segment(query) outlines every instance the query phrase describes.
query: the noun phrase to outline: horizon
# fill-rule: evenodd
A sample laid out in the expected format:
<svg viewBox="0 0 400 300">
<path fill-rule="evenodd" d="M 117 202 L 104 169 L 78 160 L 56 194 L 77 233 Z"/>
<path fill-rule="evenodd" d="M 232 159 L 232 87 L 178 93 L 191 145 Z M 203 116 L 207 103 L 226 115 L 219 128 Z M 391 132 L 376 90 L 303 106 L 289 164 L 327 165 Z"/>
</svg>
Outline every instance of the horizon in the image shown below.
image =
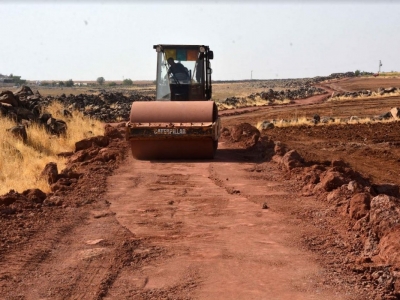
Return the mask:
<svg viewBox="0 0 400 300">
<path fill-rule="evenodd" d="M 288 80 L 305 79 L 309 78 L 311 79 L 321 77 L 328 77 L 335 74 L 343 74 L 355 71 L 348 71 L 346 72 L 338 72 L 332 73 L 328 75 L 319 75 L 312 77 L 308 77 L 286 78 L 270 78 L 236 79 L 212 79 L 213 82 L 217 82 L 221 81 L 225 82 L 246 81 L 258 81 L 281 80 Z M 51 79 L 38 80 L 36 79 L 26 79 L 21 76 L 21 79 L 31 83 L 39 82 L 41 83 L 45 82 L 49 83 L 58 82 L 63 82 L 71 80 L 75 83 L 95 83 L 98 81 L 92 79 L 88 80 L 83 79 L 81 80 L 74 80 L 73 78 L 57 80 Z M 141 82 L 139 81 L 148 82 L 154 82 L 156 79 L 136 79 L 131 82 Z M 105 79 L 104 83 L 111 82 L 121 83 L 124 81 L 119 79 L 115 80 L 111 79 L 109 80 Z M 400 76 L 400 72 L 396 71 L 391 71 L 389 72 L 380 72 L 380 75 L 385 76 L 385 74 L 398 73 Z M 361 71 L 363 73 L 367 73 L 372 75 L 375 72 Z M 0 76 L 11 76 L 7 75 L 0 73 Z M 17 75 L 11 74 L 15 76 L 19 76 L 21 75 Z M 124 79 L 130 79 L 129 77 Z M 391 75 L 386 75 L 389 76 Z"/>
</svg>

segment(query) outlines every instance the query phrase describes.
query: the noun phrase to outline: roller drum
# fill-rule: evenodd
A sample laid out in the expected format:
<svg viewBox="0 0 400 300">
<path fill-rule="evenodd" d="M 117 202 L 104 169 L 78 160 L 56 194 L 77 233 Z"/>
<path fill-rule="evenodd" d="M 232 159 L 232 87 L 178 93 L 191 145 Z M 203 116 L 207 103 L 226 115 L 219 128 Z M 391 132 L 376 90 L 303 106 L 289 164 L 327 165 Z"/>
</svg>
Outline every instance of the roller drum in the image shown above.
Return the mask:
<svg viewBox="0 0 400 300">
<path fill-rule="evenodd" d="M 218 145 L 219 129 L 219 120 L 217 107 L 213 101 L 154 101 L 150 102 L 134 102 L 131 109 L 130 120 L 127 127 L 127 138 L 130 142 L 133 157 L 139 159 L 206 159 L 213 158 Z"/>
</svg>

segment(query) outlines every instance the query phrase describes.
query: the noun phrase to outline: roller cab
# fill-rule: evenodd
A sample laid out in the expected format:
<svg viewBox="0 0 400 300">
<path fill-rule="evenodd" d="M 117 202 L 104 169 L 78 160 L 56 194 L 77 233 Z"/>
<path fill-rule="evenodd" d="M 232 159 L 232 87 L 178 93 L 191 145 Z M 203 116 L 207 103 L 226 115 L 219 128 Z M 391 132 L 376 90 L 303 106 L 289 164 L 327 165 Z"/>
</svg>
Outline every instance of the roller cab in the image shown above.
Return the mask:
<svg viewBox="0 0 400 300">
<path fill-rule="evenodd" d="M 213 158 L 217 149 L 220 132 L 220 122 L 216 105 L 211 99 L 212 88 L 211 83 L 211 72 L 210 59 L 213 59 L 213 53 L 208 46 L 200 45 L 154 45 L 157 55 L 156 101 L 133 102 L 130 115 L 130 119 L 127 125 L 126 137 L 130 144 L 133 157 L 137 159 L 206 159 Z"/>
</svg>

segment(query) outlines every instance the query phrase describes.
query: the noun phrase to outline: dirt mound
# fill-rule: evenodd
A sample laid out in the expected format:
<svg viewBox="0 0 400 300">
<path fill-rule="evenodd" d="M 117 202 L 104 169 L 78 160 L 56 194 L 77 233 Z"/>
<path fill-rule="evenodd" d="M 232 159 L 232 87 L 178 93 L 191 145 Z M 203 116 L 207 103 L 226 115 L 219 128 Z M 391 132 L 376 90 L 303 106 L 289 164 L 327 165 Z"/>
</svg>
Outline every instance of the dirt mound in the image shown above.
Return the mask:
<svg viewBox="0 0 400 300">
<path fill-rule="evenodd" d="M 330 205 L 331 214 L 345 217 L 347 224 L 347 232 L 351 250 L 347 258 L 347 263 L 351 263 L 354 268 L 360 268 L 379 290 L 386 296 L 400 296 L 400 260 L 398 255 L 400 248 L 397 237 L 400 229 L 400 211 L 399 186 L 391 184 L 373 184 L 359 173 L 351 169 L 343 160 L 334 160 L 329 164 L 316 164 L 312 162 L 307 162 L 294 150 L 285 152 L 286 147 L 280 143 L 275 148 L 275 159 L 287 173 L 287 177 L 294 178 L 299 182 L 303 196 L 315 196 L 318 200 Z M 341 227 L 334 223 L 339 221 L 331 220 L 331 228 Z"/>
<path fill-rule="evenodd" d="M 231 129 L 225 128 L 222 129 L 222 140 L 232 143 L 234 143 L 240 148 L 245 149 L 250 148 L 255 146 L 259 140 L 260 136 L 260 132 L 257 128 L 253 126 L 248 123 L 242 123 L 229 128 Z"/>
<path fill-rule="evenodd" d="M 388 183 L 400 185 L 400 177 L 398 176 L 398 163 L 400 160 L 400 141 L 398 135 L 400 128 L 400 122 L 393 122 L 389 123 L 372 123 L 346 124 L 323 126 L 308 126 L 276 127 L 272 130 L 264 131 L 274 140 L 278 140 L 285 144 L 292 149 L 296 149 L 303 158 L 310 162 L 330 164 L 332 158 L 337 158 L 347 163 L 353 169 L 369 177 L 376 183 Z"/>
</svg>

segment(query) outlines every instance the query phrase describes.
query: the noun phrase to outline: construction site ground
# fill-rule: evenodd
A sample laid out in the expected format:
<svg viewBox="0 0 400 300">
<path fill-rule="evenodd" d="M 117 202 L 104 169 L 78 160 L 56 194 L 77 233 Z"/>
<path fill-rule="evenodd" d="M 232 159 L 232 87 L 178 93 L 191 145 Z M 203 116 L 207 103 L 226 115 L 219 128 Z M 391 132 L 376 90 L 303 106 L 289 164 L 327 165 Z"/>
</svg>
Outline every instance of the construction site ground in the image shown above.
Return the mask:
<svg viewBox="0 0 400 300">
<path fill-rule="evenodd" d="M 290 126 L 264 130 L 257 144 L 248 148 L 249 139 L 235 140 L 226 133 L 247 123 L 254 125 L 266 120 L 290 120 L 303 117 L 312 118 L 315 114 L 339 118 L 377 116 L 400 106 L 400 96 L 353 99 L 332 102 L 325 99 L 335 91 L 348 91 L 395 86 L 400 87 L 400 78 L 371 78 L 336 81 L 322 84 L 328 93 L 285 105 L 260 107 L 221 112 L 222 126 L 227 129 L 221 138 L 215 159 L 203 161 L 140 161 L 132 158 L 123 135 L 123 124 L 115 124 L 111 142 L 106 149 L 116 160 L 91 159 L 74 165 L 74 170 L 82 175 L 77 184 L 58 192 L 41 205 L 22 203 L 12 212 L 3 211 L 0 217 L 0 299 L 399 299 L 400 291 L 396 278 L 385 285 L 383 274 L 390 269 L 392 276 L 399 270 L 379 259 L 363 260 L 355 254 L 355 241 L 359 237 L 348 214 L 343 213 L 337 204 L 304 193 L 303 182 L 274 159 L 274 145 L 279 141 L 302 156 L 307 167 L 316 164 L 327 166 L 334 160 L 341 161 L 376 184 L 400 184 L 400 136 L 400 122 Z"/>
</svg>

